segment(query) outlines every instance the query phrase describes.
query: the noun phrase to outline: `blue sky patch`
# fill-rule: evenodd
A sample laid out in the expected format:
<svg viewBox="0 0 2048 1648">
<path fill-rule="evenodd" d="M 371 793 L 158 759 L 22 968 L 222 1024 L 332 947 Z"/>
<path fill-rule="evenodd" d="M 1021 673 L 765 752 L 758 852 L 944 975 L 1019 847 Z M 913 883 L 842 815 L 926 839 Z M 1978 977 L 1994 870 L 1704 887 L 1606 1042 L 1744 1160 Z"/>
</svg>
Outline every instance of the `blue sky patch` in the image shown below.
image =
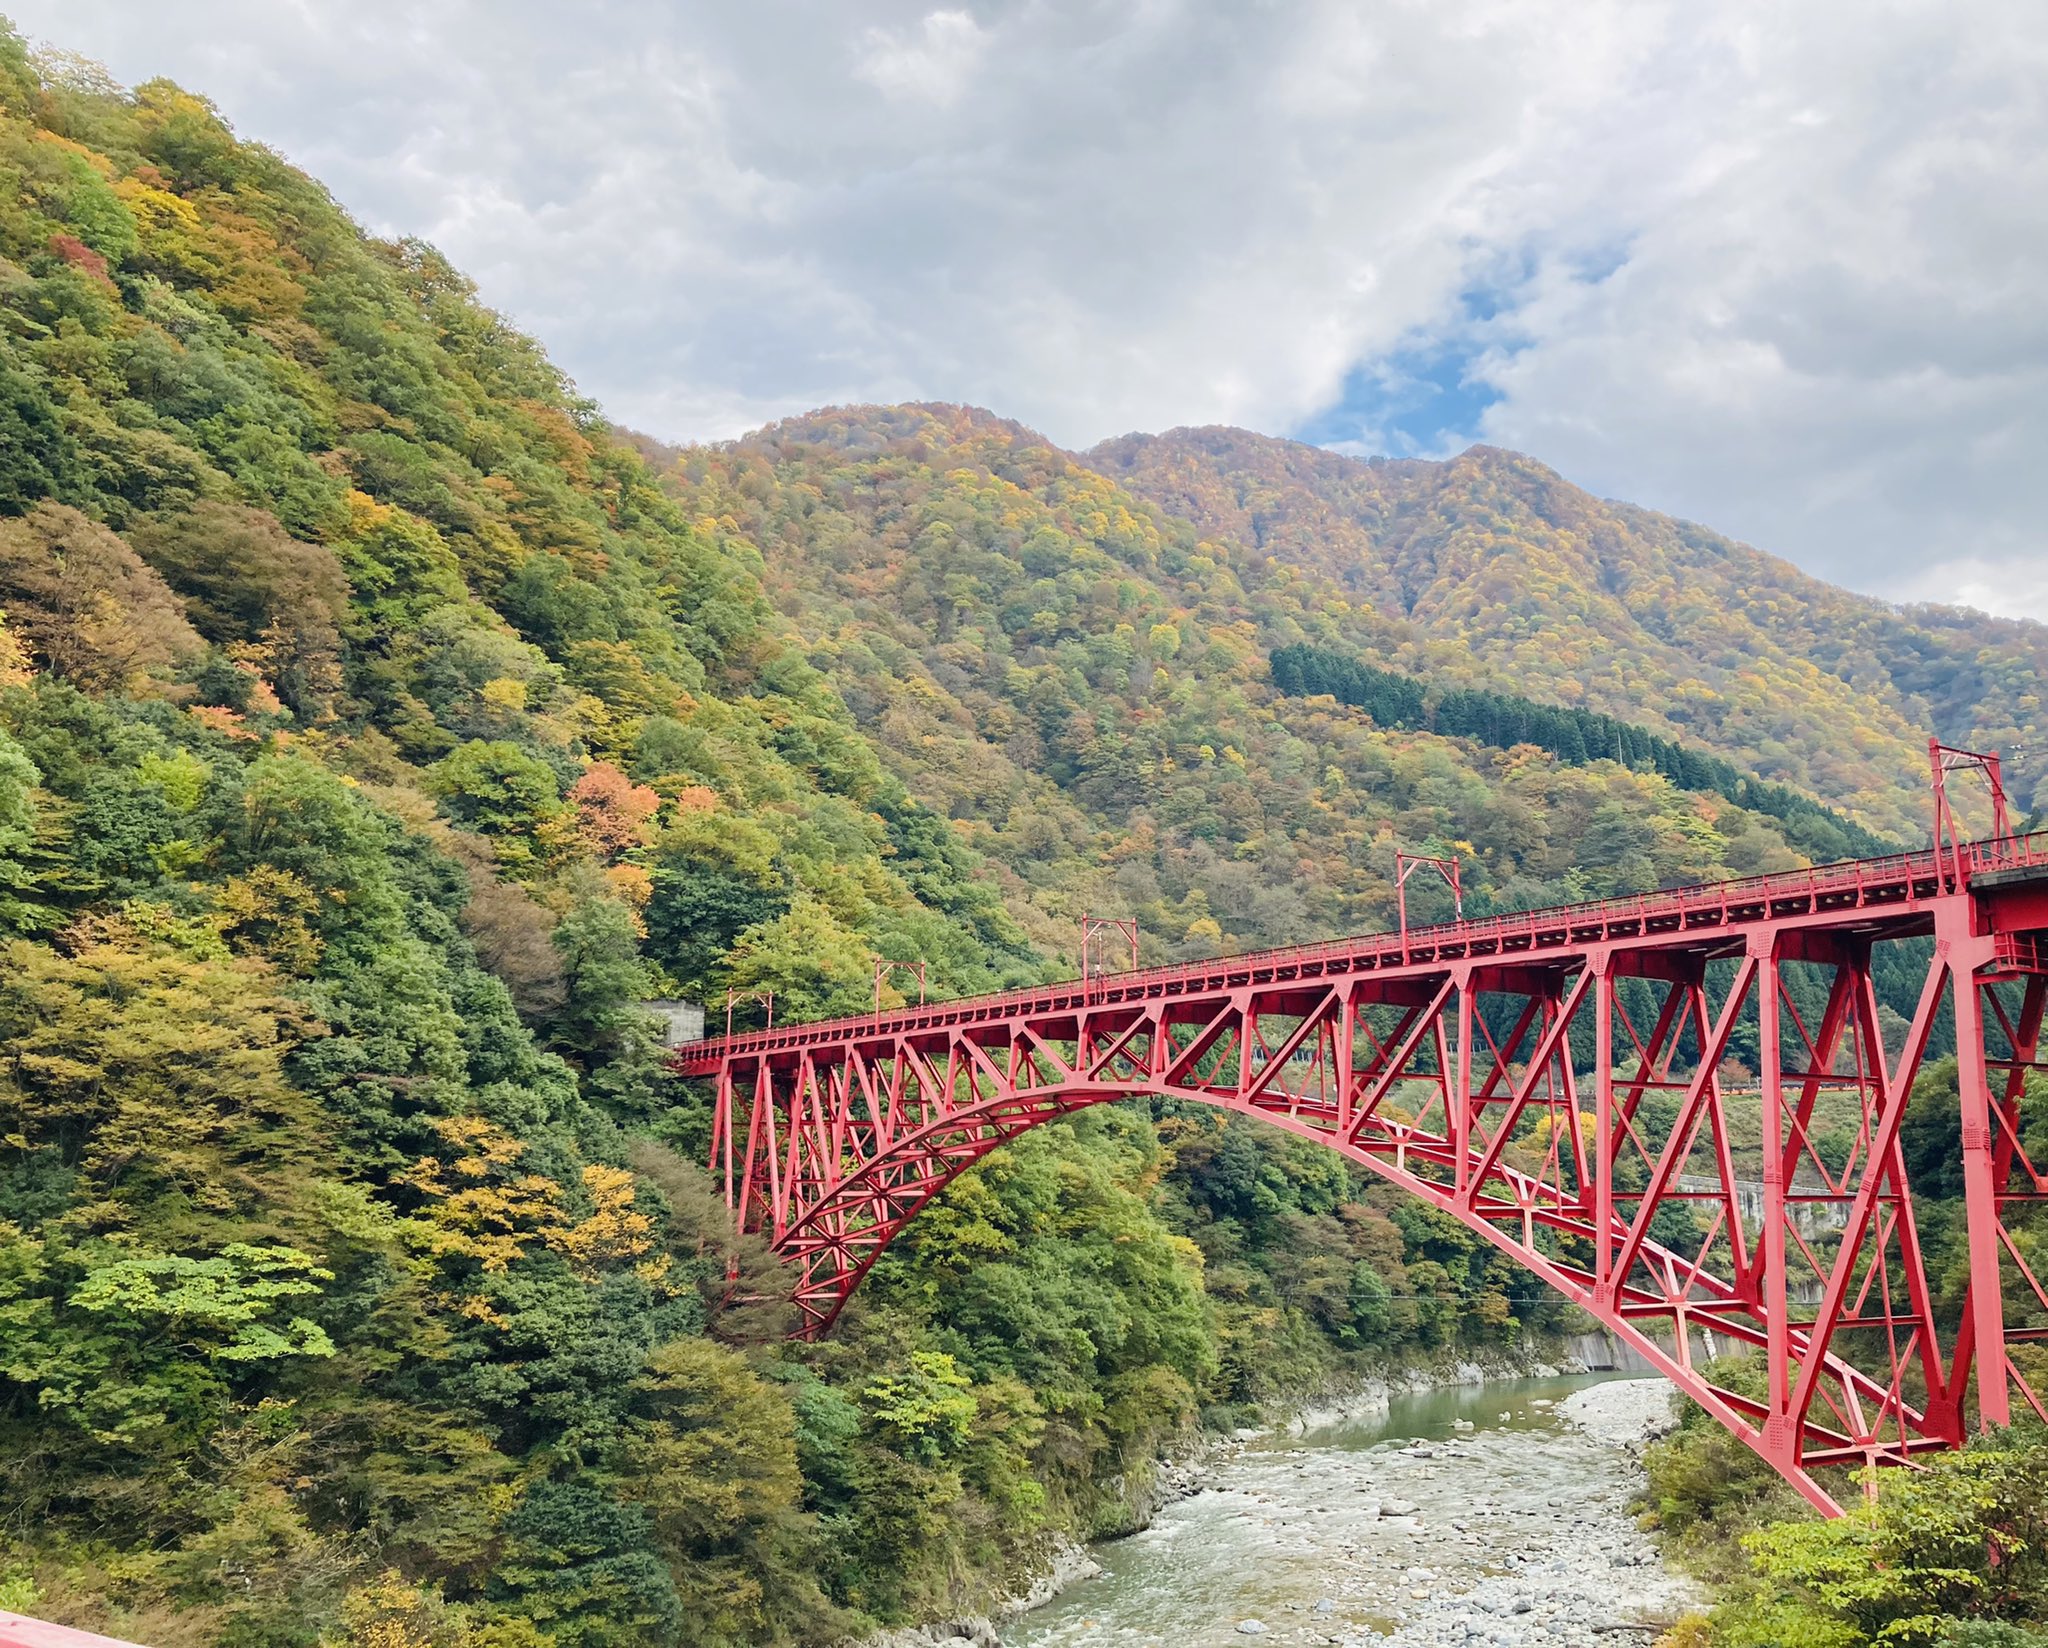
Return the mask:
<svg viewBox="0 0 2048 1648">
<path fill-rule="evenodd" d="M 1498 278 L 1475 283 L 1458 294 L 1456 317 L 1436 332 L 1415 334 L 1403 348 L 1357 365 L 1347 373 L 1339 399 L 1302 421 L 1290 434 L 1303 442 L 1403 457 L 1448 455 L 1476 441 L 1485 409 L 1504 398 L 1478 370 L 1483 357 L 1520 347 L 1509 319 L 1535 269 L 1533 258 L 1525 252 L 1503 261 Z"/>
<path fill-rule="evenodd" d="M 1393 456 L 1434 456 L 1464 448 L 1477 437 L 1481 416 L 1502 395 L 1472 371 L 1484 349 L 1477 340 L 1463 338 L 1422 343 L 1350 369 L 1338 400 L 1291 430 L 1292 438 L 1320 446 L 1361 446 Z"/>
</svg>

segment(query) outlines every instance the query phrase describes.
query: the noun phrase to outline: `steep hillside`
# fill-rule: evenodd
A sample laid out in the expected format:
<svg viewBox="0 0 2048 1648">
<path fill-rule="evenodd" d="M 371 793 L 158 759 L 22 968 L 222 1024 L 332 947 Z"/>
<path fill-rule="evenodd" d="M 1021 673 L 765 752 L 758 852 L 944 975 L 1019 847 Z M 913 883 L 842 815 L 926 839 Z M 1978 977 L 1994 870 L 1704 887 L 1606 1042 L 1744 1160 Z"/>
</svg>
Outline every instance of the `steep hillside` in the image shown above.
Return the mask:
<svg viewBox="0 0 2048 1648">
<path fill-rule="evenodd" d="M 1203 428 L 1123 437 L 1094 448 L 1082 460 L 1204 533 L 1321 577 L 1398 624 L 1392 657 L 1415 672 L 1502 687 L 1653 724 L 1748 762 L 1764 777 L 1802 785 L 1890 834 L 1923 833 L 1926 732 L 1979 747 L 2037 747 L 2047 718 L 2048 627 L 1943 608 L 1896 609 L 1809 578 L 1787 563 L 1688 523 L 1592 497 L 1530 458 L 1480 447 L 1447 462 L 1361 460 L 1229 428 Z M 2048 784 L 2048 762 L 2021 768 L 2023 797 Z"/>
<path fill-rule="evenodd" d="M 727 1345 L 775 1333 L 723 1308 L 732 1233 L 704 1178 L 665 1143 L 697 1144 L 702 1118 L 663 1073 L 641 998 L 733 979 L 802 1013 L 869 1001 L 871 951 L 924 955 L 950 991 L 1037 976 L 1040 964 L 945 826 L 910 802 L 764 600 L 751 547 L 683 517 L 554 370 L 429 249 L 367 241 L 320 188 L 166 83 L 127 94 L 76 68 L 42 73 L 0 32 L 0 1334 L 0 1602 L 157 1644 L 592 1644 L 826 1640 L 863 1615 L 921 1606 L 968 1566 L 944 1540 L 896 1538 L 905 1504 L 843 1511 L 829 1540 L 805 1500 L 823 1473 L 911 1471 L 948 1505 L 975 1491 L 911 1459 L 922 1443 L 860 1407 L 867 1364 L 840 1351 L 847 1395 L 810 1378 L 810 1409 L 847 1421 L 798 1468 L 795 1364 L 766 1370 Z M 1197 1268 L 1128 1187 L 1138 1170 L 1097 1151 L 1095 1201 L 1119 1208 L 1205 1333 Z M 1145 1455 L 1151 1430 L 1089 1430 L 1099 1453 Z M 937 1360 L 931 1390 L 974 1412 L 973 1380 Z"/>
<path fill-rule="evenodd" d="M 126 92 L 82 65 L 37 63 L 0 27 L 0 1605 L 170 1648 L 672 1648 L 825 1642 L 985 1600 L 1059 1536 L 1125 1527 L 1161 1440 L 1327 1378 L 1346 1357 L 1500 1344 L 1556 1320 L 1502 1259 L 1356 1181 L 1329 1153 L 1144 1105 L 1048 1127 L 968 1175 L 896 1246 L 828 1345 L 785 1346 L 777 1270 L 692 1165 L 706 1138 L 701 1098 L 668 1078 L 640 1006 L 670 992 L 783 1018 L 872 1001 L 874 954 L 924 959 L 945 994 L 1063 971 L 1064 914 L 1122 877 L 1112 819 L 1158 790 L 1157 728 L 1206 729 L 1200 778 L 1166 793 L 1166 835 L 1259 937 L 1353 920 L 1367 871 L 1304 895 L 1299 857 L 1277 829 L 1266 859 L 1237 814 L 1306 807 L 1341 786 L 1318 765 L 1275 786 L 1266 763 L 1309 759 L 1266 712 L 1229 567 L 1058 455 L 1031 458 L 1086 542 L 1035 526 L 1024 552 L 1057 588 L 1015 584 L 995 525 L 978 574 L 1032 607 L 1003 621 L 1055 626 L 998 750 L 929 668 L 979 680 L 977 584 L 927 563 L 928 605 L 826 640 L 792 614 L 836 610 L 875 573 L 844 493 L 872 468 L 784 486 L 761 455 L 686 487 L 681 507 L 539 350 L 427 247 L 366 239 L 318 185 L 164 82 Z M 1403 769 L 1477 816 L 1488 790 L 1451 749 L 1379 748 L 1346 712 L 1325 716 L 1351 770 Z M 1046 507 L 972 470 L 926 510 L 932 542 Z M 1134 577 L 1126 593 L 1096 541 L 1173 564 L 1174 606 Z M 1143 698 L 1140 659 L 1187 649 L 1186 706 Z M 1610 780 L 1679 829 L 1703 822 L 1630 776 Z M 790 582 L 808 518 L 820 553 L 813 608 Z"/>
<path fill-rule="evenodd" d="M 1011 905 L 1046 945 L 1060 944 L 1087 907 L 1138 914 L 1150 954 L 1166 956 L 1294 939 L 1390 922 L 1396 847 L 1460 854 L 1473 908 L 1520 907 L 1798 863 L 1775 819 L 1609 761 L 1572 766 L 1526 744 L 1514 749 L 1386 727 L 1326 699 L 1283 698 L 1270 680 L 1269 652 L 1308 637 L 1368 655 L 1476 668 L 1470 651 L 1422 647 L 1415 624 L 1371 608 L 1324 572 L 1287 565 L 1229 535 L 1207 537 L 1022 427 L 957 407 L 839 409 L 783 422 L 727 447 L 669 454 L 668 481 L 690 515 L 717 521 L 760 545 L 768 591 L 806 636 L 810 663 L 830 679 L 906 787 L 1006 871 Z M 1865 764 L 1880 799 L 1905 786 L 1907 733 L 1894 716 L 1894 739 Z M 1448 914 L 1448 895 L 1415 894 L 1418 914 Z M 1737 747 L 1750 770 L 1765 765 L 1760 751 Z"/>
</svg>

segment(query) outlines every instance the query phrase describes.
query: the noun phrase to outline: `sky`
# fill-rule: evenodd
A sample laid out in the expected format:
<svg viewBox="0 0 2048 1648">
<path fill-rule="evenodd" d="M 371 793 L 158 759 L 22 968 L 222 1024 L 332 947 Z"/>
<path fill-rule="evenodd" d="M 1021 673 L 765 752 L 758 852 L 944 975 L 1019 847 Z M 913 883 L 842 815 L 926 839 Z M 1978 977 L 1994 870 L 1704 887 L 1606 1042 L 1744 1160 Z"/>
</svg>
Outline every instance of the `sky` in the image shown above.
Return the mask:
<svg viewBox="0 0 2048 1648">
<path fill-rule="evenodd" d="M 1592 491 L 1691 518 L 1864 592 L 2048 617 L 2048 4 L 2019 0 L 1009 0 L 943 5 L 825 0 L 0 0 L 31 39 L 98 60 L 128 84 L 163 74 L 211 98 L 235 127 L 318 176 L 370 231 L 432 240 L 618 421 L 674 441 L 719 439 L 820 404 L 936 398 L 991 407 L 1077 449 L 1125 431 L 1225 422 L 1364 454 L 1447 455 L 1477 440 L 1529 452 Z"/>
</svg>

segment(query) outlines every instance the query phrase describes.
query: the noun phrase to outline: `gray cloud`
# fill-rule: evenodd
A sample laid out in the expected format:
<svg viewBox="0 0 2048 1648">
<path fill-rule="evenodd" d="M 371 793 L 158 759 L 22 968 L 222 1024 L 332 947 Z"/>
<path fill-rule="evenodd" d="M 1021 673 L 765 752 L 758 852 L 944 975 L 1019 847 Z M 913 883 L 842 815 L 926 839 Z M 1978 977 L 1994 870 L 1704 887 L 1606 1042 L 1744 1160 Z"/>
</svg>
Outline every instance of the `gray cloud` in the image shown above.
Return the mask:
<svg viewBox="0 0 2048 1648">
<path fill-rule="evenodd" d="M 1451 348 L 1498 398 L 1470 434 L 1526 448 L 1595 489 L 1695 516 L 1858 587 L 2048 613 L 2038 522 L 2048 515 L 2048 329 L 2037 298 L 2048 236 L 2048 19 L 2027 1 L 1692 5 L 1629 0 L 1286 1 L 1258 6 L 1158 0 L 846 5 L 827 0 L 541 6 L 525 0 L 14 0 L 24 30 L 102 59 L 125 81 L 169 73 L 325 181 L 372 229 L 434 239 L 620 419 L 674 438 L 718 437 L 824 401 L 934 397 L 985 403 L 1077 446 L 1122 430 L 1213 420 L 1295 429 L 1399 354 Z"/>
</svg>

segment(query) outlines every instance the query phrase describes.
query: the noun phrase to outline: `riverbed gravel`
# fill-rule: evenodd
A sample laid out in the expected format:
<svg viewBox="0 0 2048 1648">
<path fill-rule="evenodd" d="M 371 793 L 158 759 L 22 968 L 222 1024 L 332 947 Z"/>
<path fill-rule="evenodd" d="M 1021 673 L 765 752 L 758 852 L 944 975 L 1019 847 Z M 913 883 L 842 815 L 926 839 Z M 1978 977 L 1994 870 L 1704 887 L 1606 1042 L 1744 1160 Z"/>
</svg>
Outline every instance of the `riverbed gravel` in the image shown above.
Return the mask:
<svg viewBox="0 0 2048 1648">
<path fill-rule="evenodd" d="M 1662 1565 L 1628 1507 L 1639 1480 L 1642 1441 L 1670 1423 L 1670 1391 L 1658 1381 L 1625 1381 L 1571 1390 L 1558 1384 L 1471 1393 L 1459 1417 L 1438 1416 L 1420 1435 L 1388 1435 L 1364 1444 L 1353 1431 L 1244 1442 L 1208 1465 L 1204 1491 L 1163 1511 L 1151 1529 L 1098 1552 L 1113 1572 L 1075 1588 L 1050 1609 L 1004 1626 L 1003 1640 L 1030 1648 L 1076 1648 L 1080 1644 L 1175 1648 L 1242 1643 L 1355 1645 L 1359 1648 L 1647 1648 L 1659 1630 L 1699 1600 L 1691 1583 Z"/>
</svg>

